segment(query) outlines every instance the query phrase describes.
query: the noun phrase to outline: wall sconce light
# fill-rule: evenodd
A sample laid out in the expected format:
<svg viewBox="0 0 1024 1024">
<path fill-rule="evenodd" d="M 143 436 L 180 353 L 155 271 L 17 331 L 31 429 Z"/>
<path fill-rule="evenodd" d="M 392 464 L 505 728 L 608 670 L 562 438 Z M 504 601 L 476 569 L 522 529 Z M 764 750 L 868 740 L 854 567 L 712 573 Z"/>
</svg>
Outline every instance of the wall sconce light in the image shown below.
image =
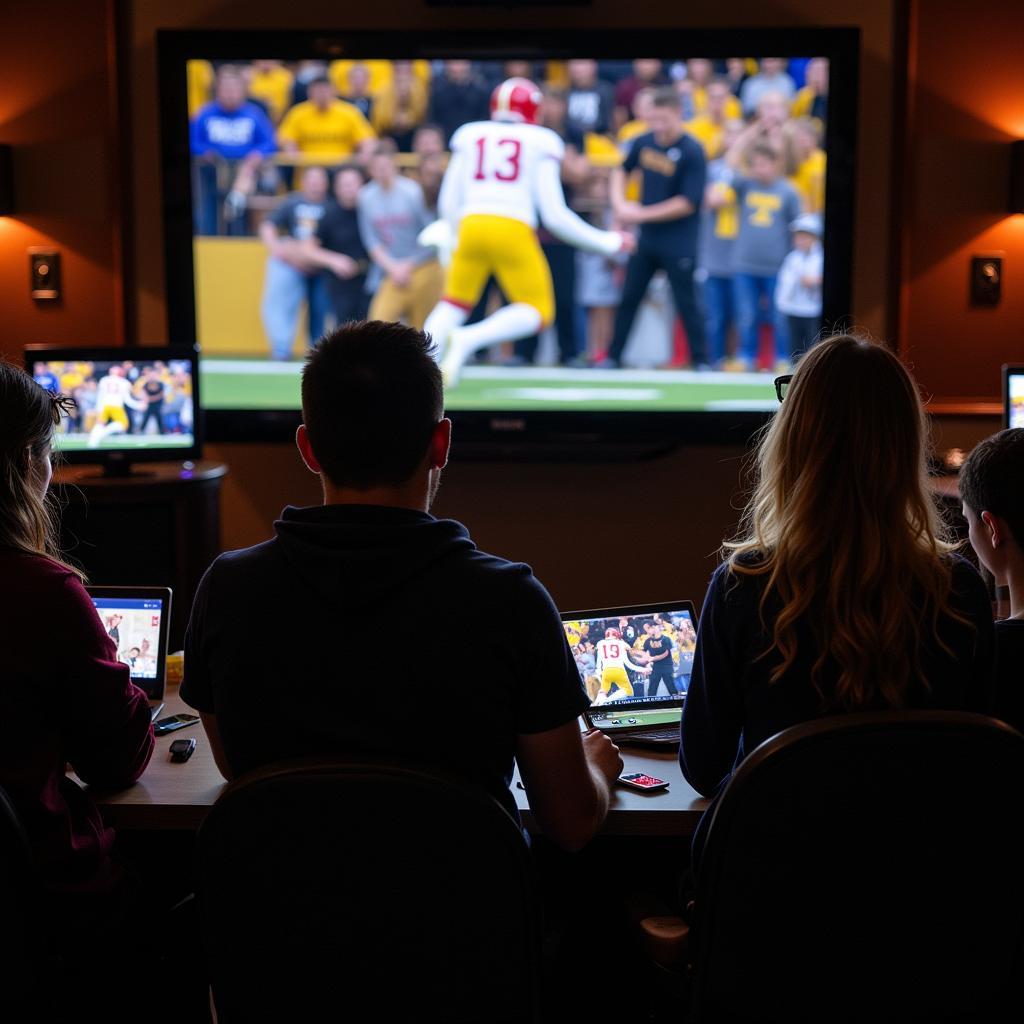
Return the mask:
<svg viewBox="0 0 1024 1024">
<path fill-rule="evenodd" d="M 14 211 L 13 162 L 13 147 L 8 144 L 0 144 L 0 216 L 11 216 Z"/>
<path fill-rule="evenodd" d="M 1009 208 L 1011 213 L 1020 214 L 1024 213 L 1024 140 L 1018 140 L 1010 144 L 1010 175 Z"/>
</svg>

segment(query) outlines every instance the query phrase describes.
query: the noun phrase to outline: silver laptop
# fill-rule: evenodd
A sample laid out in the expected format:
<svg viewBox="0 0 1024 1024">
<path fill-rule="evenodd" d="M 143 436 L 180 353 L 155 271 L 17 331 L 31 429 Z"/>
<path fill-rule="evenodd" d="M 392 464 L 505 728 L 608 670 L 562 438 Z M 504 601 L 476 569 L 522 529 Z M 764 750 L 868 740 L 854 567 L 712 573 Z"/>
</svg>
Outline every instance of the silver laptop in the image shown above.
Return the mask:
<svg viewBox="0 0 1024 1024">
<path fill-rule="evenodd" d="M 693 604 L 687 600 L 655 604 L 562 613 L 562 622 L 591 705 L 585 716 L 588 724 L 609 734 L 617 742 L 663 745 L 678 745 L 682 710 L 691 672 L 696 636 L 697 617 Z"/>
<path fill-rule="evenodd" d="M 87 586 L 87 590 L 106 633 L 115 642 L 118 660 L 129 666 L 132 681 L 145 691 L 151 702 L 151 717 L 155 718 L 163 705 L 166 677 L 166 664 L 172 593 L 170 589 L 161 587 L 113 587 Z"/>
</svg>

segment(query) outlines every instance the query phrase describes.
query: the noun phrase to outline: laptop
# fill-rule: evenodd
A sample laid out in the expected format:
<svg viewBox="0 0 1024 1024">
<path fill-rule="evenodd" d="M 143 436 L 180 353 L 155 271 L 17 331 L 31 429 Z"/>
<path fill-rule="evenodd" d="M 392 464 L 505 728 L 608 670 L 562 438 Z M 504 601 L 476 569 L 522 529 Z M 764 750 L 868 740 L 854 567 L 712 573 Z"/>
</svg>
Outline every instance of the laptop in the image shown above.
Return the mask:
<svg viewBox="0 0 1024 1024">
<path fill-rule="evenodd" d="M 1003 391 L 1004 405 L 1003 428 L 1015 428 L 1024 427 L 1024 365 L 1018 364 L 1011 364 L 1002 366 L 1004 387 Z"/>
<path fill-rule="evenodd" d="M 658 745 L 678 745 L 682 710 L 691 672 L 696 637 L 697 615 L 691 601 L 674 602 L 562 613 L 561 620 L 591 705 L 584 716 L 589 726 L 602 730 L 617 742 Z"/>
<path fill-rule="evenodd" d="M 166 676 L 166 664 L 172 593 L 170 589 L 159 587 L 112 587 L 86 586 L 106 634 L 115 642 L 118 660 L 128 665 L 133 683 L 145 691 L 151 703 L 151 718 L 155 718 L 163 706 Z"/>
</svg>

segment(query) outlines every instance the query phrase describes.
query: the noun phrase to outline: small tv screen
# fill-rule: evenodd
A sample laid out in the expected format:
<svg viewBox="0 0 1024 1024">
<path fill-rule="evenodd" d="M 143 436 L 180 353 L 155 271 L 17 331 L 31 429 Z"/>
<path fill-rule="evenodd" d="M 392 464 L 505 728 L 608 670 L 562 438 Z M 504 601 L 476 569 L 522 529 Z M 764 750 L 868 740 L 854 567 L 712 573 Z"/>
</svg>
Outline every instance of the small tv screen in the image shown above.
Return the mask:
<svg viewBox="0 0 1024 1024">
<path fill-rule="evenodd" d="M 1009 365 L 1003 367 L 1004 379 L 1004 425 L 1008 428 L 1024 428 L 1024 365 Z"/>
<path fill-rule="evenodd" d="M 483 36 L 457 49 L 443 39 L 346 35 L 333 48 L 320 36 L 213 33 L 161 34 L 166 161 L 171 196 L 168 237 L 169 304 L 175 336 L 200 343 L 205 400 L 213 415 L 296 411 L 303 356 L 320 335 L 338 323 L 365 318 L 402 320 L 432 333 L 445 376 L 448 413 L 508 422 L 535 415 L 563 428 L 573 421 L 626 425 L 637 417 L 764 414 L 776 406 L 771 377 L 786 371 L 823 329 L 849 313 L 853 119 L 856 82 L 856 34 L 845 29 L 789 32 L 583 33 L 521 48 L 512 37 Z"/>
<path fill-rule="evenodd" d="M 64 394 L 73 399 L 73 405 L 56 430 L 54 449 L 71 462 L 102 462 L 110 460 L 141 461 L 191 458 L 199 453 L 199 410 L 195 352 L 189 349 L 134 348 L 108 349 L 56 349 L 40 346 L 26 348 L 26 367 L 39 385 L 56 394 Z"/>
</svg>

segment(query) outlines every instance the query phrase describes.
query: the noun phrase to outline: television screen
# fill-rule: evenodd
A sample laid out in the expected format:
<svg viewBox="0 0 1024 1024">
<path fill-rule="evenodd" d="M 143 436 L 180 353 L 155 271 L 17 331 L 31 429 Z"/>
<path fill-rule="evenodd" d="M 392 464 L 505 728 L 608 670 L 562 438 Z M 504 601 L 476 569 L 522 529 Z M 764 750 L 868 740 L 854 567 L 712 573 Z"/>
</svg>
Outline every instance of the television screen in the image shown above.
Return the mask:
<svg viewBox="0 0 1024 1024">
<path fill-rule="evenodd" d="M 1024 427 L 1024 365 L 1004 366 L 1004 425 L 1008 428 L 1019 428 Z"/>
<path fill-rule="evenodd" d="M 201 345 L 204 403 L 213 413 L 297 410 L 302 359 L 310 344 L 333 325 L 365 317 L 400 320 L 428 329 L 438 346 L 450 413 L 507 417 L 556 414 L 553 423 L 600 415 L 625 424 L 624 414 L 766 413 L 775 406 L 772 376 L 785 372 L 825 326 L 848 313 L 852 147 L 856 46 L 849 30 L 773 32 L 579 34 L 571 44 L 516 52 L 515 40 L 481 40 L 471 51 L 446 52 L 444 43 L 348 37 L 332 58 L 315 38 L 163 33 L 161 62 L 168 175 L 182 215 L 167 231 L 171 331 Z M 192 280 L 183 278 L 181 255 L 191 256 Z"/>
<path fill-rule="evenodd" d="M 26 364 L 37 383 L 51 392 L 69 395 L 75 402 L 55 432 L 55 450 L 74 462 L 103 461 L 118 457 L 133 461 L 187 458 L 198 453 L 197 429 L 198 399 L 195 377 L 195 354 L 187 349 L 136 348 L 132 349 L 56 349 L 44 346 L 31 346 L 26 349 Z"/>
<path fill-rule="evenodd" d="M 628 707 L 632 711 L 667 703 L 678 710 L 688 689 L 696 638 L 696 627 L 689 609 L 667 607 L 660 611 L 641 614 L 626 613 L 607 616 L 563 619 L 563 627 L 593 709 L 611 703 Z"/>
</svg>

